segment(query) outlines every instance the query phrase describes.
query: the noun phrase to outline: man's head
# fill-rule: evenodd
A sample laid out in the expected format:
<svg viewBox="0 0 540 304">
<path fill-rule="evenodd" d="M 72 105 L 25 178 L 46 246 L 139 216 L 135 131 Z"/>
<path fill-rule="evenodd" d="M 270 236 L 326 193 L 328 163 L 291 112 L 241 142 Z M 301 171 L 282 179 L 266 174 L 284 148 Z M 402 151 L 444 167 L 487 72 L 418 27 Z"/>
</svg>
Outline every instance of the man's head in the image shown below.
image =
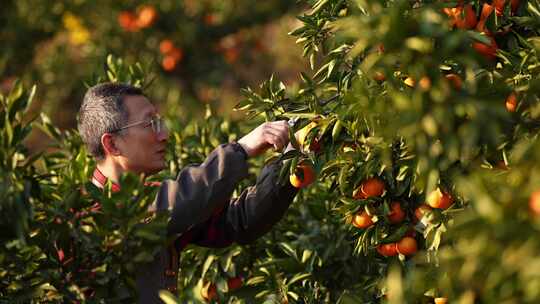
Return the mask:
<svg viewBox="0 0 540 304">
<path fill-rule="evenodd" d="M 117 83 L 103 83 L 90 88 L 86 93 L 79 111 L 78 124 L 79 132 L 90 153 L 95 157 L 98 162 L 107 161 L 112 162 L 124 171 L 151 174 L 157 172 L 165 167 L 164 154 L 168 134 L 157 115 L 156 108 L 144 95 L 141 89 L 129 85 Z"/>
</svg>

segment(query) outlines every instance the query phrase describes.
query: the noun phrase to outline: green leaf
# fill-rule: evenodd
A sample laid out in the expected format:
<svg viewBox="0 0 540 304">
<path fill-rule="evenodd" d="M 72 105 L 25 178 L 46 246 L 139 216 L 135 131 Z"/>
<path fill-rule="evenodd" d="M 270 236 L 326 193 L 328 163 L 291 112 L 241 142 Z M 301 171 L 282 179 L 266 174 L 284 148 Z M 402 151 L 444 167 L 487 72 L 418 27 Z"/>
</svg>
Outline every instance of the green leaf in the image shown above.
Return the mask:
<svg viewBox="0 0 540 304">
<path fill-rule="evenodd" d="M 173 294 L 166 290 L 160 290 L 159 292 L 159 296 L 162 301 L 166 304 L 176 304 L 180 303 L 177 299 Z"/>
<path fill-rule="evenodd" d="M 287 286 L 289 286 L 299 281 L 307 278 L 311 276 L 311 274 L 309 273 L 302 273 L 304 274 L 298 273 L 300 274 L 296 274 L 287 284 Z"/>
</svg>

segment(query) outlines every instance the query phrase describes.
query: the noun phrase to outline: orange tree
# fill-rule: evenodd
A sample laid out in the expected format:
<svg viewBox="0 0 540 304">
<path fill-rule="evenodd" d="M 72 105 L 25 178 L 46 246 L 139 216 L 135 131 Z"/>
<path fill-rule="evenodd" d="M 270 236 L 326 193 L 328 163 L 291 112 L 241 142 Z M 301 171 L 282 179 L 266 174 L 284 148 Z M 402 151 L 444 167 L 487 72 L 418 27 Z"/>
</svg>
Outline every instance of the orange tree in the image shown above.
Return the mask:
<svg viewBox="0 0 540 304">
<path fill-rule="evenodd" d="M 300 220 L 293 211 L 284 222 L 282 242 L 273 242 L 249 269 L 256 269 L 247 284 L 264 289 L 256 296 L 285 302 L 289 299 L 304 302 L 346 302 L 413 301 L 433 301 L 436 296 L 466 302 L 538 302 L 538 274 L 524 266 L 538 263 L 539 242 L 533 238 L 538 231 L 536 188 L 539 181 L 534 173 L 529 180 L 530 170 L 535 168 L 538 122 L 538 29 L 539 5 L 534 1 L 461 1 L 457 2 L 407 1 L 342 1 L 320 0 L 310 2 L 313 8 L 299 18 L 304 24 L 290 34 L 297 36 L 314 71 L 313 75 L 301 74 L 303 84 L 300 90 L 289 90 L 273 77 L 262 85 L 260 91 L 245 90 L 246 99 L 237 108 L 247 110 L 250 117 L 263 117 L 268 120 L 291 118 L 300 130 L 303 152 L 280 156 L 287 160 L 284 171 L 293 174 L 299 161 L 310 159 L 317 171 L 319 183 L 303 192 L 298 199 Z M 387 276 L 389 266 L 398 261 L 401 266 Z M 457 226 L 449 238 L 442 238 L 451 226 Z"/>
</svg>

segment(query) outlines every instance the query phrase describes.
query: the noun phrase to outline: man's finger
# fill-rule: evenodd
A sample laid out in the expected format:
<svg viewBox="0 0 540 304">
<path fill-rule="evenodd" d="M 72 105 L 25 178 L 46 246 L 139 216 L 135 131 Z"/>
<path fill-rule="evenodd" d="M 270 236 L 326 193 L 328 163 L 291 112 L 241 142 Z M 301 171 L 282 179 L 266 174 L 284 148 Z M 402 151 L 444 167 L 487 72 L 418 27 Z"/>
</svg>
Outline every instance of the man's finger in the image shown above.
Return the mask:
<svg viewBox="0 0 540 304">
<path fill-rule="evenodd" d="M 281 149 L 284 145 L 283 139 L 278 135 L 270 132 L 268 132 L 267 135 L 267 142 L 273 145 L 276 150 L 277 150 Z"/>
<path fill-rule="evenodd" d="M 276 132 L 281 136 L 286 139 L 287 142 L 289 139 L 289 128 L 288 124 L 284 121 L 283 120 L 284 123 L 269 125 L 268 127 L 269 131 L 270 129 Z"/>
</svg>

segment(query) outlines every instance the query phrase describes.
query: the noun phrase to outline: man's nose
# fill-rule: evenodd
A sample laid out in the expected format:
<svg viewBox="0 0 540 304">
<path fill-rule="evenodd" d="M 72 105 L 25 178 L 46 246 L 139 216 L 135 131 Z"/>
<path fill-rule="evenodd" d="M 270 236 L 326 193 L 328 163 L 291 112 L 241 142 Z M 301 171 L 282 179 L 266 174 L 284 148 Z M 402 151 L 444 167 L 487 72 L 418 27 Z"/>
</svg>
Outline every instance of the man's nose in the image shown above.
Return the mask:
<svg viewBox="0 0 540 304">
<path fill-rule="evenodd" d="M 161 129 L 160 132 L 157 133 L 157 137 L 158 141 L 163 142 L 163 141 L 167 141 L 169 136 L 169 131 L 167 127 L 163 124 Z"/>
</svg>

